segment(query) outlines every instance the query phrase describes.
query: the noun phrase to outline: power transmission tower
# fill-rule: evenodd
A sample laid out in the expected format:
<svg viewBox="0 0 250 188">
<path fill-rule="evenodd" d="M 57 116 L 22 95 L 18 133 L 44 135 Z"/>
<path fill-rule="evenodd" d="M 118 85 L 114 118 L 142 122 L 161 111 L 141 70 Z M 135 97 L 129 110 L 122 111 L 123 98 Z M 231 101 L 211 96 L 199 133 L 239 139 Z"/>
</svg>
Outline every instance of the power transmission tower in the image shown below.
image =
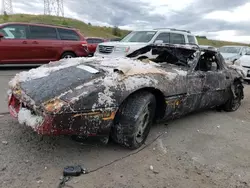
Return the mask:
<svg viewBox="0 0 250 188">
<path fill-rule="evenodd" d="M 63 0 L 44 0 L 44 14 L 47 15 L 54 15 L 64 17 L 64 9 Z"/>
<path fill-rule="evenodd" d="M 13 14 L 12 0 L 2 0 L 2 14 Z"/>
</svg>

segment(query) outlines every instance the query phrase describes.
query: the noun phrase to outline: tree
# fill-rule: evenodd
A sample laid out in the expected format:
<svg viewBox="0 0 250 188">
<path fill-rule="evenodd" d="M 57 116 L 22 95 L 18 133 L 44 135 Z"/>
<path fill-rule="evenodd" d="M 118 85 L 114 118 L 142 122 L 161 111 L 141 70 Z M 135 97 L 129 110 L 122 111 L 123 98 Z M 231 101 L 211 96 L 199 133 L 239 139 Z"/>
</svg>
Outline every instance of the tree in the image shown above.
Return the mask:
<svg viewBox="0 0 250 188">
<path fill-rule="evenodd" d="M 115 26 L 112 31 L 112 34 L 116 36 L 120 36 L 119 37 L 121 36 L 121 32 L 119 28 L 116 26 Z"/>
<path fill-rule="evenodd" d="M 197 36 L 195 37 L 200 38 L 207 39 L 207 37 L 205 36 Z"/>
<path fill-rule="evenodd" d="M 93 25 L 89 22 L 88 25 L 91 26 Z"/>
<path fill-rule="evenodd" d="M 4 11 L 4 14 L 3 19 L 5 22 L 8 21 L 9 17 L 6 11 Z"/>
</svg>

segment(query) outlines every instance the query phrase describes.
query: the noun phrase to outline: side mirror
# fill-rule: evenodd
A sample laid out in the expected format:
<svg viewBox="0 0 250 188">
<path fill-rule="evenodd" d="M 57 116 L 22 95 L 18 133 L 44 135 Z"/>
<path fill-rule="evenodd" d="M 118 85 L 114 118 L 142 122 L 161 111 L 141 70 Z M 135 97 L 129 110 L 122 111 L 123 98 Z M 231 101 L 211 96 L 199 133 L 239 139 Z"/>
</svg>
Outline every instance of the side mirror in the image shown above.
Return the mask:
<svg viewBox="0 0 250 188">
<path fill-rule="evenodd" d="M 0 39 L 4 38 L 4 36 L 1 32 L 0 35 Z"/>
<path fill-rule="evenodd" d="M 163 40 L 157 40 L 153 43 L 158 44 L 163 44 Z"/>
</svg>

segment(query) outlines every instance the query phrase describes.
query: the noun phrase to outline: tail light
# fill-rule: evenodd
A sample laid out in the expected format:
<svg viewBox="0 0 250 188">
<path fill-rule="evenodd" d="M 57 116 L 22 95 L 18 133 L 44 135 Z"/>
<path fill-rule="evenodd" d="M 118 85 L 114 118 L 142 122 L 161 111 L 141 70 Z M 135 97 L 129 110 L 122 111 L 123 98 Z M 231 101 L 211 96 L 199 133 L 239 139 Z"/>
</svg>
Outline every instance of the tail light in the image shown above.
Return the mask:
<svg viewBox="0 0 250 188">
<path fill-rule="evenodd" d="M 88 43 L 85 41 L 84 40 L 81 44 L 85 51 L 88 51 Z"/>
</svg>

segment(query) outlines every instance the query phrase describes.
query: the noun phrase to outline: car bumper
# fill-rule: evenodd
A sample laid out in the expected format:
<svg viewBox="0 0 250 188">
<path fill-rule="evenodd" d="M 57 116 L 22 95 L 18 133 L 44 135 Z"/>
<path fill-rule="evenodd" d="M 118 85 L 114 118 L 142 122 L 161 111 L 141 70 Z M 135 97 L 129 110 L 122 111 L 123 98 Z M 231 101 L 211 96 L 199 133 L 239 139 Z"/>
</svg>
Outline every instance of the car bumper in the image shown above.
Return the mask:
<svg viewBox="0 0 250 188">
<path fill-rule="evenodd" d="M 96 51 L 94 54 L 95 57 L 105 57 L 103 58 L 107 57 L 111 57 L 111 56 L 116 58 L 117 57 L 124 57 L 127 55 L 123 53 L 117 53 L 111 52 L 113 53 L 106 53 L 108 54 L 104 53 L 100 53 Z"/>
<path fill-rule="evenodd" d="M 9 100 L 8 105 L 10 114 L 19 121 L 20 124 L 24 124 L 31 127 L 34 131 L 41 135 L 73 135 L 96 136 L 108 136 L 116 113 L 116 108 L 103 109 L 99 109 L 94 111 L 88 111 L 79 113 L 55 114 L 50 114 L 45 112 L 41 112 L 33 109 L 32 107 L 28 106 L 15 97 L 13 94 L 9 94 Z"/>
</svg>

